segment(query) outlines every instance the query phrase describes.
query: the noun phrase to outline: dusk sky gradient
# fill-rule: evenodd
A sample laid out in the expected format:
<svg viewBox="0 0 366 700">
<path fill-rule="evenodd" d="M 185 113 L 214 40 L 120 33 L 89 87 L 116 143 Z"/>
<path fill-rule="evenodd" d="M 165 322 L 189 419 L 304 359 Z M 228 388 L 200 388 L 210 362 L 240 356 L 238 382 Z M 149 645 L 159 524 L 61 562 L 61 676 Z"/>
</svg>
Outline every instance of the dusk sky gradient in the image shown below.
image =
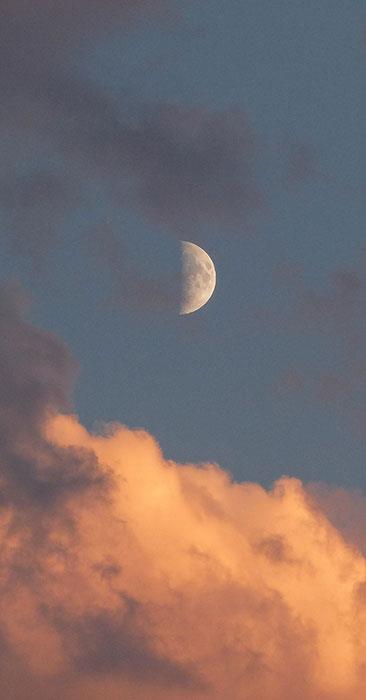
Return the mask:
<svg viewBox="0 0 366 700">
<path fill-rule="evenodd" d="M 258 0 L 197 3 L 149 0 L 3 0 L 0 7 L 0 151 L 0 545 L 0 694 L 10 700 L 229 700 L 363 700 L 366 692 L 366 504 L 365 500 L 366 370 L 365 121 L 366 11 L 362 0 Z M 208 252 L 216 267 L 217 287 L 209 303 L 194 314 L 180 316 L 181 239 L 194 242 Z"/>
</svg>

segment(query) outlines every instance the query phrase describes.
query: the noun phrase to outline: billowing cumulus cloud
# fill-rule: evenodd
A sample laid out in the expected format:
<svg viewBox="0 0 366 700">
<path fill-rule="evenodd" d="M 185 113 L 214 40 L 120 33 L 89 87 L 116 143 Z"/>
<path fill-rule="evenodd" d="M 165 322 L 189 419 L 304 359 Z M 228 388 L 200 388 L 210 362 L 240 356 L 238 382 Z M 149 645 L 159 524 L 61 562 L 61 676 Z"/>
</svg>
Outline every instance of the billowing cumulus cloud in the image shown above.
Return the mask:
<svg viewBox="0 0 366 700">
<path fill-rule="evenodd" d="M 154 438 L 142 430 L 133 430 L 118 424 L 108 425 L 98 434 L 87 431 L 68 407 L 68 386 L 75 370 L 66 347 L 54 336 L 27 323 L 22 316 L 23 302 L 17 290 L 9 289 L 0 293 L 0 359 L 2 390 L 0 398 L 1 439 L 0 574 L 0 693 L 15 700 L 126 698 L 130 700 L 281 700 L 287 696 L 303 700 L 362 700 L 366 690 L 365 652 L 366 628 L 366 560 L 354 543 L 352 526 L 344 536 L 332 514 L 339 499 L 331 490 L 307 489 L 297 480 L 282 477 L 269 492 L 255 483 L 235 483 L 218 465 L 179 464 L 166 460 Z M 361 498 L 357 503 L 360 523 L 365 522 Z"/>
</svg>

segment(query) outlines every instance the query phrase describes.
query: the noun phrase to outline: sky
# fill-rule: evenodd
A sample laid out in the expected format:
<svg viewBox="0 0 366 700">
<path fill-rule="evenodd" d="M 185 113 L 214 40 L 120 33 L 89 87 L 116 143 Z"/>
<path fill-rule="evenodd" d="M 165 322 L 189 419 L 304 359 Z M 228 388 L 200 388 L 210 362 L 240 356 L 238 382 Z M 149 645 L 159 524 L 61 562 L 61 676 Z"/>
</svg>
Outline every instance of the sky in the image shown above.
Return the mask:
<svg viewBox="0 0 366 700">
<path fill-rule="evenodd" d="M 0 542 L 0 691 L 11 700 L 98 700 L 103 697 L 131 700 L 279 700 L 288 695 L 299 700 L 360 700 L 365 697 L 366 543 L 365 467 L 366 385 L 365 107 L 366 15 L 362 0 L 312 0 L 186 3 L 164 0 L 59 0 L 3 0 L 0 11 L 1 114 L 0 121 Z M 181 275 L 181 240 L 194 242 L 208 252 L 216 266 L 217 286 L 209 303 L 193 314 L 179 315 L 173 287 Z"/>
</svg>

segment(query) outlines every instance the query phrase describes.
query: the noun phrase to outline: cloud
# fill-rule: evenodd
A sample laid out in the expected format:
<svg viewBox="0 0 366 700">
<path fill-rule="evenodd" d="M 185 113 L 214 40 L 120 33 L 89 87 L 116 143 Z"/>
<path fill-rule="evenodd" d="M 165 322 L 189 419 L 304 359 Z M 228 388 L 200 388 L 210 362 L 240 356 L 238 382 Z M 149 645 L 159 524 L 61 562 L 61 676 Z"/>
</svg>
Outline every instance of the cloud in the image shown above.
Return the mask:
<svg viewBox="0 0 366 700">
<path fill-rule="evenodd" d="M 285 167 L 286 171 L 285 178 L 285 184 L 291 188 L 297 187 L 308 184 L 328 185 L 339 188 L 344 192 L 347 188 L 346 184 L 329 172 L 327 168 L 323 168 L 321 154 L 320 150 L 312 143 L 299 140 L 288 141 L 283 144 L 286 161 Z"/>
<path fill-rule="evenodd" d="M 335 488 L 325 484 L 317 483 L 307 485 L 307 490 L 326 516 L 343 535 L 351 546 L 356 546 L 366 556 L 366 504 L 365 495 L 359 490 L 352 491 L 340 488 Z"/>
<path fill-rule="evenodd" d="M 317 369 L 304 368 L 294 360 L 291 365 L 276 382 L 275 389 L 282 396 L 290 391 L 301 391 L 311 398 L 333 407 L 351 418 L 352 425 L 364 433 L 365 417 L 363 410 L 363 395 L 365 387 L 366 367 L 365 362 L 366 336 L 364 320 L 364 311 L 366 300 L 366 279 L 364 254 L 361 250 L 357 263 L 337 268 L 329 274 L 325 283 L 316 287 L 307 283 L 300 265 L 285 263 L 277 268 L 274 275 L 274 281 L 278 290 L 281 286 L 284 293 L 280 311 L 265 310 L 258 314 L 259 318 L 274 330 L 319 340 L 319 349 L 316 355 L 318 362 Z M 322 338 L 331 341 L 332 349 L 336 351 L 336 361 L 322 356 Z"/>
<path fill-rule="evenodd" d="M 55 0 L 51 3 L 46 4 L 33 0 L 26 2 L 22 0 L 2 0 L 2 15 L 6 20 L 23 28 L 27 25 L 40 32 L 44 40 L 45 33 L 53 43 L 57 39 L 60 46 L 67 44 L 69 34 L 75 32 L 79 33 L 83 27 L 89 31 L 94 28 L 94 30 L 100 32 L 102 27 L 115 26 L 118 21 L 122 21 L 124 27 L 127 20 L 136 20 L 156 14 L 162 14 L 173 10 L 173 4 L 164 0 L 82 0 L 76 5 L 70 0 Z M 62 27 L 63 33 L 59 32 Z"/>
<path fill-rule="evenodd" d="M 302 142 L 293 142 L 288 145 L 287 181 L 288 185 L 298 185 L 306 182 L 319 179 L 318 163 L 317 152 L 313 144 L 310 144 Z"/>
<path fill-rule="evenodd" d="M 8 232 L 12 252 L 19 254 L 32 261 L 38 268 L 42 268 L 46 262 L 45 253 L 49 252 L 57 241 L 62 230 L 66 226 L 69 212 L 80 204 L 81 197 L 73 186 L 73 178 L 67 179 L 44 166 L 38 166 L 28 173 L 16 174 L 13 167 L 3 169 L 0 196 L 0 205 L 4 219 L 4 227 Z"/>
<path fill-rule="evenodd" d="M 239 227 L 242 232 L 248 216 L 261 206 L 262 198 L 255 180 L 255 164 L 258 153 L 256 136 L 241 109 L 228 109 L 223 111 L 211 112 L 206 109 L 190 109 L 174 105 L 161 108 L 146 121 L 137 137 L 135 151 L 140 157 L 135 159 L 138 178 L 137 195 L 140 205 L 144 211 L 159 223 L 180 232 L 194 229 L 196 225 L 207 222 Z"/>
<path fill-rule="evenodd" d="M 89 252 L 96 264 L 105 264 L 108 271 L 108 278 L 111 284 L 111 290 L 107 301 L 114 307 L 124 306 L 135 311 L 164 311 L 176 313 L 179 311 L 182 294 L 182 277 L 180 273 L 174 273 L 162 275 L 161 273 L 144 273 L 131 255 L 128 249 L 116 235 L 113 229 L 107 226 L 97 228 L 90 238 Z M 152 260 L 149 267 L 152 267 Z"/>
<path fill-rule="evenodd" d="M 72 465 L 66 452 L 53 447 L 42 436 L 42 427 L 47 415 L 70 408 L 69 393 L 76 367 L 65 345 L 53 334 L 35 328 L 22 318 L 22 313 L 27 305 L 27 300 L 20 290 L 15 285 L 0 288 L 0 383 L 1 387 L 0 406 L 0 421 L 1 501 L 5 504 L 14 500 L 19 503 L 25 502 L 42 504 L 47 507 L 71 488 L 79 489 L 99 479 L 94 456 L 73 452 Z"/>
<path fill-rule="evenodd" d="M 269 491 L 254 483 L 236 483 L 216 464 L 178 464 L 165 458 L 154 438 L 142 430 L 132 430 L 120 424 L 107 425 L 97 434 L 86 430 L 69 408 L 68 393 L 75 367 L 66 348 L 53 334 L 35 328 L 24 320 L 22 298 L 18 290 L 6 289 L 0 293 L 0 362 L 3 391 L 0 397 L 1 441 L 0 464 L 1 501 L 0 508 L 0 693 L 15 700 L 67 698 L 153 700 L 281 700 L 287 695 L 302 700 L 361 700 L 365 693 L 366 559 L 353 541 L 354 524 L 347 532 L 333 516 L 338 495 L 330 489 L 328 501 L 290 477 L 281 478 Z M 358 500 L 357 518 L 364 523 L 364 503 Z"/>
<path fill-rule="evenodd" d="M 117 213 L 122 209 L 134 209 L 147 220 L 181 237 L 208 224 L 243 231 L 249 218 L 262 205 L 262 195 L 256 179 L 256 164 L 259 156 L 258 139 L 245 114 L 239 109 L 214 110 L 138 100 L 127 89 L 119 100 L 82 75 L 74 49 L 88 43 L 90 52 L 94 39 L 111 29 L 130 30 L 132 18 L 171 17 L 175 7 L 157 2 L 83 2 L 76 5 L 66 0 L 41 4 L 33 0 L 29 3 L 6 3 L 2 8 L 2 24 L 0 30 L 0 56 L 3 67 L 0 82 L 3 109 L 0 128 L 3 157 L 0 175 L 4 193 L 0 205 L 5 215 L 4 232 L 14 250 L 36 261 L 59 241 L 65 241 L 69 235 L 71 218 L 95 206 L 96 201 L 107 203 L 110 211 Z"/>
</svg>

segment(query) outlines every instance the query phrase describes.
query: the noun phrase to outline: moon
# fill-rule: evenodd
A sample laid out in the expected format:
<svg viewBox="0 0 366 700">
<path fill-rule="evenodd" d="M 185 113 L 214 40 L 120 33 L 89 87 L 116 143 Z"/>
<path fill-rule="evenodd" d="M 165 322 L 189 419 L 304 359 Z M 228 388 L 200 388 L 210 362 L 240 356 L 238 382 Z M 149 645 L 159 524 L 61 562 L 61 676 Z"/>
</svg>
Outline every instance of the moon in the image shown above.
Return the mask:
<svg viewBox="0 0 366 700">
<path fill-rule="evenodd" d="M 210 257 L 202 248 L 192 242 L 182 241 L 182 292 L 180 308 L 180 315 L 193 313 L 206 304 L 213 294 L 216 284 L 216 272 L 214 264 Z"/>
</svg>

